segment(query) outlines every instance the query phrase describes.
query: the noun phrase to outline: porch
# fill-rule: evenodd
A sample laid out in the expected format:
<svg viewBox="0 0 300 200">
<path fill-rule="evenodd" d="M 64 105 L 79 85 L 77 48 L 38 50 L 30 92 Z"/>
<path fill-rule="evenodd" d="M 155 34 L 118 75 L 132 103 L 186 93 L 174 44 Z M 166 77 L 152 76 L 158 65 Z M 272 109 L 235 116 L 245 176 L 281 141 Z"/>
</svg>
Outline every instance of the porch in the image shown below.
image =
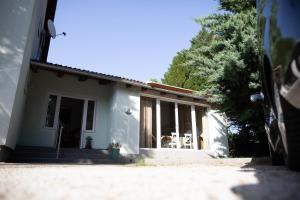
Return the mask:
<svg viewBox="0 0 300 200">
<path fill-rule="evenodd" d="M 197 103 L 190 100 L 192 99 L 181 100 L 146 94 L 142 94 L 141 97 L 140 120 L 140 148 L 153 149 L 163 149 L 192 150 L 209 149 L 208 134 L 207 110 L 210 109 L 208 105 Z"/>
</svg>

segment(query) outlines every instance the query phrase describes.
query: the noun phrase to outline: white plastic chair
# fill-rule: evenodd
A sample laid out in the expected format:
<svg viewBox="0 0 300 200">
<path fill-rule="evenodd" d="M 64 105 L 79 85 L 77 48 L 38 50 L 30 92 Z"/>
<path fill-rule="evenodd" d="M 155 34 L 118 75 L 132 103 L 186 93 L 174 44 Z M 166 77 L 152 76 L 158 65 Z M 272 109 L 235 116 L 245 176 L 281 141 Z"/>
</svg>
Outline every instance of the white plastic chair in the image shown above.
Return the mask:
<svg viewBox="0 0 300 200">
<path fill-rule="evenodd" d="M 192 134 L 190 133 L 185 133 L 184 136 L 184 148 L 185 148 L 189 147 L 191 150 L 192 146 Z"/>
<path fill-rule="evenodd" d="M 177 133 L 173 132 L 171 134 L 171 142 L 169 143 L 169 147 L 174 148 L 178 147 L 177 146 Z"/>
</svg>

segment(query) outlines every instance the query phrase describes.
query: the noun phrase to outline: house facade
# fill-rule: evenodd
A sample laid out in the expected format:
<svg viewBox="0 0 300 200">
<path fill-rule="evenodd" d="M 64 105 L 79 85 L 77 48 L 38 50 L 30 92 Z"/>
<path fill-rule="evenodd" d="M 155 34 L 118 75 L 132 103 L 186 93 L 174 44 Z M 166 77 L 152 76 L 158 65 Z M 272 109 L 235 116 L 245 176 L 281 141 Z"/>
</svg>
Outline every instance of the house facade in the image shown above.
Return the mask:
<svg viewBox="0 0 300 200">
<path fill-rule="evenodd" d="M 228 147 L 226 133 L 226 123 L 221 115 L 211 108 L 210 104 L 203 98 L 197 95 L 193 91 L 157 83 L 145 83 L 114 76 L 72 68 L 55 64 L 35 61 L 31 61 L 31 74 L 26 90 L 27 91 L 24 114 L 21 126 L 21 130 L 16 145 L 25 146 L 40 146 L 57 148 L 60 128 L 63 125 L 60 148 L 85 148 L 87 139 L 92 138 L 92 148 L 99 149 L 107 149 L 111 142 L 117 142 L 122 145 L 121 154 L 139 154 L 139 148 L 153 148 L 158 149 L 162 148 L 191 149 L 197 150 L 206 149 L 213 149 L 221 156 L 227 155 Z M 192 144 L 186 147 L 184 141 L 189 135 Z M 172 134 L 176 133 L 175 146 L 170 146 L 172 139 Z"/>
<path fill-rule="evenodd" d="M 17 38 L 23 35 L 12 36 L 8 34 L 1 35 L 1 57 L 5 60 L 1 61 L 0 80 L 6 83 L 1 85 L 0 90 L 0 135 L 1 159 L 5 160 L 10 151 L 14 150 L 16 146 L 27 146 L 82 149 L 86 147 L 86 141 L 91 140 L 93 149 L 107 149 L 110 143 L 117 142 L 122 145 L 121 154 L 135 155 L 139 154 L 141 149 L 165 149 L 178 150 L 183 149 L 193 151 L 210 150 L 223 157 L 228 155 L 227 129 L 225 117 L 212 107 L 206 100 L 193 91 L 157 83 L 145 83 L 120 77 L 49 63 L 45 60 L 48 51 L 50 36 L 45 33 L 45 21 L 54 17 L 56 1 L 41 1 L 29 0 L 24 9 L 21 1 L 12 1 L 1 6 L 0 10 L 8 10 L 12 12 L 6 14 L 11 23 L 4 27 L 12 32 L 18 32 L 14 29 L 20 22 L 25 23 L 23 32 L 27 36 L 21 50 L 7 47 L 12 42 L 17 44 Z M 12 14 L 14 10 L 25 11 L 18 17 Z M 21 58 L 17 60 L 11 56 L 19 52 Z M 2 52 L 7 48 L 6 55 Z M 20 17 L 25 14 L 28 18 Z"/>
</svg>

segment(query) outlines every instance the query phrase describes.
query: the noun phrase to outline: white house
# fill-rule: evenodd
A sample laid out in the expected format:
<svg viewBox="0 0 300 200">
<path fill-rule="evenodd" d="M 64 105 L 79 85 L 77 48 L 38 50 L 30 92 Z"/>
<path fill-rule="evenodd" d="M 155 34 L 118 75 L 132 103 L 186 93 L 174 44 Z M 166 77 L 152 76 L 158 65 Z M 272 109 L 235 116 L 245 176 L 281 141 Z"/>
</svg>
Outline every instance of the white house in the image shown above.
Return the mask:
<svg viewBox="0 0 300 200">
<path fill-rule="evenodd" d="M 111 142 L 118 142 L 122 145 L 121 154 L 138 155 L 141 149 L 167 149 L 179 151 L 183 149 L 193 151 L 211 150 L 217 155 L 228 156 L 228 147 L 225 118 L 220 114 L 203 98 L 194 91 L 153 82 L 147 83 L 115 76 L 50 63 L 46 61 L 50 38 L 46 33 L 45 23 L 54 17 L 56 1 L 38 0 L 19 1 L 14 0 L 1 2 L 0 11 L 0 28 L 5 32 L 0 32 L 0 134 L 1 160 L 6 160 L 16 146 L 31 146 L 59 148 L 85 148 L 87 136 L 92 138 L 92 149 L 107 149 Z"/>
</svg>

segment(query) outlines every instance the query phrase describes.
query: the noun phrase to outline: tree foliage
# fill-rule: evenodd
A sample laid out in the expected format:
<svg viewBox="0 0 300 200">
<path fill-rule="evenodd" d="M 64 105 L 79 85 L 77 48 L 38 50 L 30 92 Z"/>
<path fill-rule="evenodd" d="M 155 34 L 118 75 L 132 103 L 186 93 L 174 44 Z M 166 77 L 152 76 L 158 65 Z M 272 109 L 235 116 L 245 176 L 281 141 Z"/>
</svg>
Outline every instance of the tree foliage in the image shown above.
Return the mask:
<svg viewBox="0 0 300 200">
<path fill-rule="evenodd" d="M 262 152 L 266 152 L 267 147 L 264 130 L 263 121 L 263 113 L 262 108 L 250 102 L 250 95 L 261 90 L 258 70 L 260 66 L 258 44 L 256 33 L 256 18 L 255 1 L 251 0 L 247 1 L 239 0 L 220 0 L 220 10 L 225 11 L 221 14 L 214 14 L 204 18 L 195 20 L 202 28 L 198 34 L 191 41 L 191 47 L 178 53 L 174 58 L 172 63 L 165 75 L 162 81 L 167 84 L 197 90 L 203 95 L 208 96 L 210 101 L 219 105 L 222 111 L 225 112 L 232 125 L 239 130 L 240 137 L 237 136 L 231 137 L 237 139 L 242 138 L 250 147 L 255 143 L 261 143 Z M 250 155 L 251 152 L 246 153 L 242 151 L 241 155 Z"/>
<path fill-rule="evenodd" d="M 250 10 L 254 7 L 256 6 L 256 0 L 220 0 L 220 9 L 227 11 L 233 12 L 234 13 L 238 13 L 242 12 L 246 10 Z"/>
</svg>

